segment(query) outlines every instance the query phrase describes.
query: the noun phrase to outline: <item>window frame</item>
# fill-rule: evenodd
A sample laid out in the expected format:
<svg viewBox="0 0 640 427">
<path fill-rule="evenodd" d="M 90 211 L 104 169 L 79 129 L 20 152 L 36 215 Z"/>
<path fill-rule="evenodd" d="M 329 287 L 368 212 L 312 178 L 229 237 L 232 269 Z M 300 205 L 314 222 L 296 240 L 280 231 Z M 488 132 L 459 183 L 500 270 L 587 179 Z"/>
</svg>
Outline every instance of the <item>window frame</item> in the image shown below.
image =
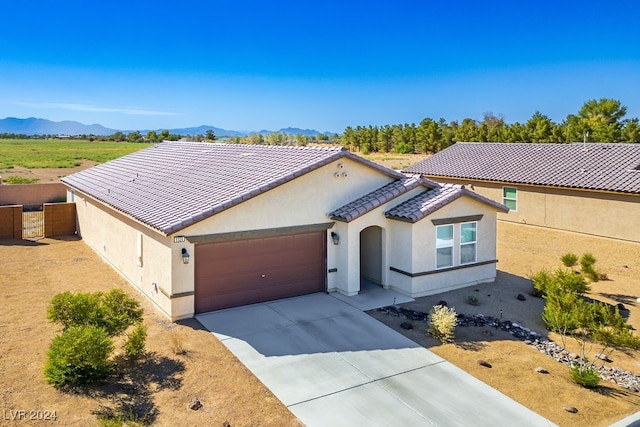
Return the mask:
<svg viewBox="0 0 640 427">
<path fill-rule="evenodd" d="M 444 224 L 436 226 L 435 265 L 436 269 L 440 269 L 453 267 L 455 263 L 455 224 Z M 439 265 L 438 250 L 441 249 L 446 249 L 450 248 L 451 252 L 450 257 L 450 264 L 443 265 Z M 450 244 L 442 244 L 438 236 L 438 230 L 446 228 L 446 227 L 451 228 L 451 239 L 446 242 Z"/>
<path fill-rule="evenodd" d="M 477 262 L 478 225 L 477 221 L 466 222 L 460 223 L 459 229 L 460 229 L 459 244 L 460 250 L 459 248 L 460 257 L 459 261 L 461 266 L 462 265 L 472 264 Z M 474 229 L 473 231 L 475 239 L 471 241 L 463 242 L 463 232 L 462 230 L 464 225 L 468 225 L 473 223 Z M 462 258 L 463 254 L 463 246 L 470 246 L 473 245 L 474 249 L 474 253 L 473 260 L 464 262 Z"/>
<path fill-rule="evenodd" d="M 502 189 L 502 203 L 509 208 L 510 212 L 511 211 L 517 212 L 518 200 L 518 189 L 517 187 L 509 186 L 503 186 Z M 512 190 L 510 189 L 514 190 L 515 196 L 516 197 L 508 197 L 505 193 L 506 189 Z M 513 202 L 515 207 L 513 209 L 508 205 L 507 201 L 512 202 Z"/>
</svg>

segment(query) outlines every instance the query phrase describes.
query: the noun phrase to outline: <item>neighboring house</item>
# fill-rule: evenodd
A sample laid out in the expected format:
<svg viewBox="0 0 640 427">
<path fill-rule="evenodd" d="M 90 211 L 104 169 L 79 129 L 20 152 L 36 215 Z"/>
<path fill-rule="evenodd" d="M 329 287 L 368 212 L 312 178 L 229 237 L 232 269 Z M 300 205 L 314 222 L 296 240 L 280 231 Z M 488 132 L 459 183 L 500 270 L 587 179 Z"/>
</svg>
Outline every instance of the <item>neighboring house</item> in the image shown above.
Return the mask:
<svg viewBox="0 0 640 427">
<path fill-rule="evenodd" d="M 640 242 L 640 144 L 582 143 L 564 144 L 496 143 L 458 143 L 409 168 L 404 172 L 417 174 L 443 182 L 462 184 L 491 199 L 503 203 L 510 209 L 509 213 L 500 213 L 497 219 L 618 239 Z"/>
<path fill-rule="evenodd" d="M 333 148 L 166 142 L 61 179 L 68 187 L 68 200 L 76 202 L 79 233 L 82 239 L 173 320 L 212 310 L 321 291 L 357 295 L 363 278 L 415 297 L 495 279 L 496 213 L 507 208 L 460 186 L 439 184 L 417 176 L 408 176 L 370 162 L 343 149 Z"/>
</svg>

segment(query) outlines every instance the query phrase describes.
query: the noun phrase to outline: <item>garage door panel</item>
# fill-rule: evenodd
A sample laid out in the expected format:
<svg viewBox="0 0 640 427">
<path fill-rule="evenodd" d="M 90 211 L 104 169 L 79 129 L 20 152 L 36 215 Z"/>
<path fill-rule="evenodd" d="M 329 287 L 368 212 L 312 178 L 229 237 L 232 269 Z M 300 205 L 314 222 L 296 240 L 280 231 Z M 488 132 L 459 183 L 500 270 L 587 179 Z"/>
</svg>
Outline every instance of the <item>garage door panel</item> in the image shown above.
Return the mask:
<svg viewBox="0 0 640 427">
<path fill-rule="evenodd" d="M 326 232 L 309 233 L 197 245 L 195 260 L 196 286 L 196 313 L 252 303 L 323 291 L 325 286 Z"/>
</svg>

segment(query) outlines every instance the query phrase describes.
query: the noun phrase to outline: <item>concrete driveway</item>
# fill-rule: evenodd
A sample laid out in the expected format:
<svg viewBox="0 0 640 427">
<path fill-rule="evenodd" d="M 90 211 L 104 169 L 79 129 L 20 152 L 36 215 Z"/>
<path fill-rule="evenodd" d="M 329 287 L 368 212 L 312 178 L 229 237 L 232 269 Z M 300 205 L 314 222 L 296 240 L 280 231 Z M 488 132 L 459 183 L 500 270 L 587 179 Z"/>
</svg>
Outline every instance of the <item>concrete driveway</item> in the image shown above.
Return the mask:
<svg viewBox="0 0 640 427">
<path fill-rule="evenodd" d="M 219 311 L 196 316 L 198 320 L 215 335 L 307 426 L 367 425 L 372 426 L 404 425 L 463 426 L 550 426 L 550 422 L 372 318 L 343 299 L 321 293 Z"/>
</svg>

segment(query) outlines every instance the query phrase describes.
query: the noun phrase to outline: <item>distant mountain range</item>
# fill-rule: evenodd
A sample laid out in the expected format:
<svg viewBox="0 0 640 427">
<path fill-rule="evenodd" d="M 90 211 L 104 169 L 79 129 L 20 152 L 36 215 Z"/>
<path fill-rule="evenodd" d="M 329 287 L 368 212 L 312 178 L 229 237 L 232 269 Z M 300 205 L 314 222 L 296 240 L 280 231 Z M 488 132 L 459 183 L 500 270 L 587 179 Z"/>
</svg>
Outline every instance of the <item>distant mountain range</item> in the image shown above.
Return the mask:
<svg viewBox="0 0 640 427">
<path fill-rule="evenodd" d="M 8 117 L 4 119 L 0 119 L 0 133 L 8 133 L 30 135 L 93 135 L 100 136 L 111 135 L 119 131 L 126 133 L 132 132 L 130 130 L 109 129 L 99 124 L 88 125 L 75 121 L 66 121 L 56 122 L 45 119 L 37 118 L 28 118 L 24 119 L 18 118 Z M 168 129 L 170 133 L 182 135 L 203 135 L 209 130 L 213 130 L 217 137 L 221 137 L 246 136 L 253 133 L 257 133 L 267 135 L 276 131 L 262 130 L 257 132 L 228 130 L 206 125 L 196 127 Z M 307 136 L 315 136 L 322 132 L 311 129 L 302 129 L 289 127 L 280 129 L 279 132 L 290 134 L 301 134 Z M 144 130 L 139 130 L 143 135 L 147 133 L 149 129 Z M 158 133 L 165 129 L 153 129 Z M 330 131 L 323 134 L 334 135 Z"/>
</svg>

